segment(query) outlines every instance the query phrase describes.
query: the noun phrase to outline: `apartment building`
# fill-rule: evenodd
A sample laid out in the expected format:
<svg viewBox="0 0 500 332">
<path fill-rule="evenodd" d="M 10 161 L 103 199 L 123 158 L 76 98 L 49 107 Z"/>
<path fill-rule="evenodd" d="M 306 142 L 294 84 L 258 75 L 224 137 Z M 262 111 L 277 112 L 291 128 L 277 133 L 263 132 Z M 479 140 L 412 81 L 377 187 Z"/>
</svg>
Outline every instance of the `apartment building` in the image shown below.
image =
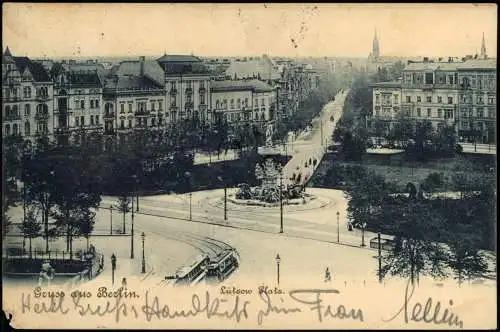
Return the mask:
<svg viewBox="0 0 500 332">
<path fill-rule="evenodd" d="M 276 101 L 275 94 L 275 90 L 269 85 L 256 79 L 250 79 L 246 80 L 233 80 L 211 81 L 211 102 L 210 107 L 214 113 L 214 122 L 222 121 L 228 124 L 230 128 L 234 128 L 242 124 L 254 124 L 262 128 L 268 123 L 272 122 L 275 118 Z"/>
<path fill-rule="evenodd" d="M 402 80 L 397 82 L 385 82 L 372 84 L 373 94 L 373 118 L 388 122 L 389 126 L 395 121 L 398 115 L 407 117 L 416 121 L 430 121 L 435 129 L 445 126 L 454 126 L 457 135 L 463 140 L 477 140 L 485 142 L 491 141 L 495 135 L 496 109 L 496 59 L 469 59 L 464 61 L 456 62 L 450 57 L 447 62 L 435 62 L 424 57 L 424 62 L 410 62 L 404 70 Z"/>
<path fill-rule="evenodd" d="M 3 54 L 2 69 L 2 107 L 3 137 L 15 135 L 21 137 L 27 143 L 31 145 L 39 138 L 43 136 L 50 136 L 53 132 L 53 107 L 54 85 L 46 69 L 39 63 L 33 61 L 26 57 L 16 57 L 12 55 L 8 47 Z"/>
</svg>

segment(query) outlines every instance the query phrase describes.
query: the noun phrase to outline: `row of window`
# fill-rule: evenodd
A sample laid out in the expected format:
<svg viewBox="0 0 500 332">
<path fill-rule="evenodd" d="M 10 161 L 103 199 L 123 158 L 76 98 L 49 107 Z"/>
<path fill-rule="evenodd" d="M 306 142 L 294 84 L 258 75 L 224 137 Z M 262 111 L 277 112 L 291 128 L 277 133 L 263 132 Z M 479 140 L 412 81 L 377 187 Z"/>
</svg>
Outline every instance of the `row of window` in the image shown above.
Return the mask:
<svg viewBox="0 0 500 332">
<path fill-rule="evenodd" d="M 39 97 L 48 98 L 48 87 L 38 87 L 40 88 L 36 88 L 36 96 Z M 18 96 L 18 89 L 16 88 L 5 89 L 7 99 L 11 98 L 17 98 Z M 23 87 L 23 97 L 26 98 L 31 98 L 32 94 L 32 88 L 30 87 L 25 87 L 27 86 Z"/>
<path fill-rule="evenodd" d="M 468 117 L 471 118 L 475 116 L 475 117 L 480 118 L 494 118 L 495 116 L 495 110 L 493 109 L 489 109 L 485 108 L 483 109 L 479 108 L 474 110 L 470 109 L 466 110 L 461 110 L 461 117 L 464 118 Z"/>
<path fill-rule="evenodd" d="M 151 111 L 157 111 L 155 110 L 162 111 L 163 109 L 163 100 L 150 100 L 149 102 Z M 128 113 L 133 113 L 133 104 L 132 100 L 127 102 L 120 102 L 120 113 L 125 113 L 125 106 L 127 103 L 127 107 Z M 137 110 L 140 111 L 146 111 L 147 109 L 147 102 L 145 101 L 141 101 L 137 102 Z"/>
<path fill-rule="evenodd" d="M 75 126 L 85 126 L 86 124 L 85 120 L 85 116 L 83 116 L 77 117 L 79 116 L 75 117 Z M 91 126 L 100 124 L 99 122 L 100 120 L 99 115 L 91 115 L 90 118 L 90 124 Z"/>
<path fill-rule="evenodd" d="M 85 109 L 85 104 L 86 106 L 85 100 L 76 100 L 74 101 L 75 109 Z M 99 99 L 91 99 L 90 102 L 90 109 L 98 108 L 100 107 L 100 103 Z"/>
<path fill-rule="evenodd" d="M 18 124 L 14 123 L 12 126 L 12 133 L 11 130 L 11 126 L 10 124 L 6 124 L 4 128 L 5 128 L 4 133 L 7 136 L 11 135 L 16 135 L 21 134 Z M 48 123 L 45 121 L 39 121 L 41 122 L 37 122 L 37 132 L 42 133 L 48 133 Z M 28 136 L 31 135 L 31 127 L 30 122 L 25 122 L 24 127 L 24 135 Z"/>
<path fill-rule="evenodd" d="M 443 103 L 443 97 L 441 96 L 437 96 L 436 100 L 438 104 L 439 103 Z M 453 97 L 448 96 L 447 99 L 447 103 L 449 104 L 453 104 Z M 426 96 L 426 102 L 428 103 L 432 103 L 432 96 Z M 411 103 L 412 101 L 412 96 L 406 96 L 406 101 L 407 103 Z M 422 97 L 420 96 L 416 96 L 416 102 L 422 102 Z"/>
<path fill-rule="evenodd" d="M 18 106 L 19 105 L 6 105 L 5 108 L 5 113 L 6 117 L 20 117 Z M 36 106 L 36 110 L 37 114 L 41 114 L 48 115 L 48 106 L 45 104 L 39 104 Z M 25 104 L 24 107 L 24 113 L 25 117 L 27 117 L 31 116 L 31 105 L 29 104 Z"/>
<path fill-rule="evenodd" d="M 226 120 L 230 122 L 239 121 L 243 120 L 247 121 L 251 120 L 251 116 L 250 113 L 230 113 L 226 114 Z M 254 112 L 254 120 L 258 120 L 265 121 L 265 113 L 261 111 L 260 116 L 258 112 Z"/>
<path fill-rule="evenodd" d="M 243 106 L 244 107 L 248 107 L 249 101 L 247 97 L 243 100 L 237 97 L 236 102 L 236 108 L 235 105 L 235 99 L 231 99 L 230 102 L 230 109 L 239 109 Z M 221 100 L 217 99 L 216 102 L 216 109 L 227 109 L 228 100 L 226 99 Z M 254 107 L 259 107 L 259 99 L 255 98 L 254 101 Z M 265 107 L 266 103 L 265 98 L 261 98 L 261 105 Z"/>
<path fill-rule="evenodd" d="M 194 85 L 195 81 L 184 81 L 183 84 L 187 87 L 185 88 L 190 88 L 192 89 Z M 199 81 L 197 81 L 199 85 L 199 88 L 205 88 L 205 81 L 203 80 Z M 170 82 L 170 86 L 171 90 L 175 90 L 176 88 L 176 82 Z"/>
<path fill-rule="evenodd" d="M 471 103 L 473 102 L 473 98 L 472 96 L 462 95 L 461 98 L 461 102 L 464 103 Z M 487 98 L 488 104 L 491 105 L 495 104 L 496 102 L 496 96 L 494 95 L 488 95 Z M 476 95 L 475 101 L 476 99 L 476 104 L 484 104 L 484 96 L 482 95 Z"/>
<path fill-rule="evenodd" d="M 171 95 L 170 98 L 170 106 L 173 107 L 177 107 L 177 96 L 175 95 Z M 193 101 L 192 94 L 186 94 L 185 97 L 185 103 L 189 104 L 193 103 Z M 205 105 L 205 95 L 203 94 L 199 94 L 199 101 L 200 105 Z"/>
</svg>

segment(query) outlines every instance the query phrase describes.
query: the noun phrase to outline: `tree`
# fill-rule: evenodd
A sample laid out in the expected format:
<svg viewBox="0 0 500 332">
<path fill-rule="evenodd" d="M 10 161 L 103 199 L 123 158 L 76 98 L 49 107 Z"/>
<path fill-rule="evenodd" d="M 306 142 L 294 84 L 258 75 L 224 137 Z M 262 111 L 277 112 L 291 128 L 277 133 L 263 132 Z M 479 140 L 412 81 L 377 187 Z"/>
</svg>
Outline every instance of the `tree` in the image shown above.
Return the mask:
<svg viewBox="0 0 500 332">
<path fill-rule="evenodd" d="M 129 195 L 126 193 L 122 193 L 118 198 L 118 203 L 117 207 L 119 211 L 123 213 L 123 234 L 127 233 L 126 232 L 125 218 L 126 214 L 127 213 L 131 211 L 130 203 L 131 203 Z"/>
<path fill-rule="evenodd" d="M 420 183 L 420 188 L 426 192 L 431 192 L 436 190 L 434 189 L 441 188 L 444 184 L 444 177 L 443 173 L 432 172 Z"/>
<path fill-rule="evenodd" d="M 31 205 L 26 211 L 26 217 L 22 223 L 22 230 L 23 236 L 29 238 L 29 257 L 32 258 L 32 239 L 38 237 L 42 228 L 42 227 L 37 217 L 36 209 Z"/>
<path fill-rule="evenodd" d="M 441 234 L 443 223 L 442 219 L 436 211 L 428 208 L 423 201 L 416 200 L 406 200 L 392 206 L 390 210 L 393 220 L 397 220 L 400 222 L 394 222 L 391 228 L 391 233 L 395 236 L 392 249 L 382 257 L 382 275 L 390 274 L 408 278 L 413 285 L 418 280 L 421 275 L 431 275 L 434 277 L 444 277 L 447 275 L 446 270 L 446 264 L 448 261 L 448 256 L 446 251 L 441 244 L 436 241 L 437 234 Z M 385 205 L 384 209 L 389 208 Z"/>
<path fill-rule="evenodd" d="M 393 125 L 390 131 L 389 136 L 392 141 L 406 142 L 406 141 L 414 136 L 414 129 L 413 122 L 408 117 L 401 113 L 399 113 L 396 118 L 396 120 Z"/>
</svg>

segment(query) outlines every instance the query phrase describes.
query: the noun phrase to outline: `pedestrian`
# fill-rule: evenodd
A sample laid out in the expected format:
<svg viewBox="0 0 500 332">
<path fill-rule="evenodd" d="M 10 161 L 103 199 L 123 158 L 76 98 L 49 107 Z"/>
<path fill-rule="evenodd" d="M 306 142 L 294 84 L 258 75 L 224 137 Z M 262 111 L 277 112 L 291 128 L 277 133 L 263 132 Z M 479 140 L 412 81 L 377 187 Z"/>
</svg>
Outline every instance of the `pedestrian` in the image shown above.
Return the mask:
<svg viewBox="0 0 500 332">
<path fill-rule="evenodd" d="M 325 271 L 325 282 L 331 282 L 331 274 L 329 268 L 327 267 Z"/>
<path fill-rule="evenodd" d="M 127 281 L 125 277 L 123 277 L 122 280 L 122 287 L 125 288 L 126 288 L 127 284 Z"/>
</svg>

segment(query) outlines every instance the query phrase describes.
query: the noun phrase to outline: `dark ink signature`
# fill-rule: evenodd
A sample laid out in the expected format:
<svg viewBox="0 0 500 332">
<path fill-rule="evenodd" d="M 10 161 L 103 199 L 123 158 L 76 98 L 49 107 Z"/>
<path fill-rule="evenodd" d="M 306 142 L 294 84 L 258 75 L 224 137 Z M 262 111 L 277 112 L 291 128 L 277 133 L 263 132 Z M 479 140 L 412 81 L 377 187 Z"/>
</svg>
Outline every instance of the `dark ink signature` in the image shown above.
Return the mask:
<svg viewBox="0 0 500 332">
<path fill-rule="evenodd" d="M 264 292 L 260 292 L 259 295 L 262 300 L 267 304 L 267 308 L 264 310 L 259 310 L 257 317 L 258 323 L 260 325 L 262 324 L 263 318 L 268 316 L 271 312 L 288 314 L 290 313 L 301 312 L 301 308 L 280 308 L 271 304 L 271 298 L 270 298 L 268 293 Z"/>
<path fill-rule="evenodd" d="M 400 309 L 389 319 L 381 319 L 385 322 L 389 322 L 395 320 L 403 311 L 404 315 L 404 321 L 407 325 L 409 321 L 430 323 L 439 325 L 443 324 L 447 324 L 450 326 L 463 328 L 463 321 L 458 316 L 451 312 L 451 309 L 445 308 L 441 314 L 441 303 L 439 300 L 433 307 L 434 301 L 432 297 L 429 296 L 424 306 L 419 302 L 414 303 L 413 306 L 410 302 L 416 287 L 409 281 L 406 286 L 405 293 L 404 302 Z M 454 304 L 450 298 L 449 303 L 450 307 Z M 411 308 L 411 314 L 410 311 L 410 306 Z"/>
</svg>

